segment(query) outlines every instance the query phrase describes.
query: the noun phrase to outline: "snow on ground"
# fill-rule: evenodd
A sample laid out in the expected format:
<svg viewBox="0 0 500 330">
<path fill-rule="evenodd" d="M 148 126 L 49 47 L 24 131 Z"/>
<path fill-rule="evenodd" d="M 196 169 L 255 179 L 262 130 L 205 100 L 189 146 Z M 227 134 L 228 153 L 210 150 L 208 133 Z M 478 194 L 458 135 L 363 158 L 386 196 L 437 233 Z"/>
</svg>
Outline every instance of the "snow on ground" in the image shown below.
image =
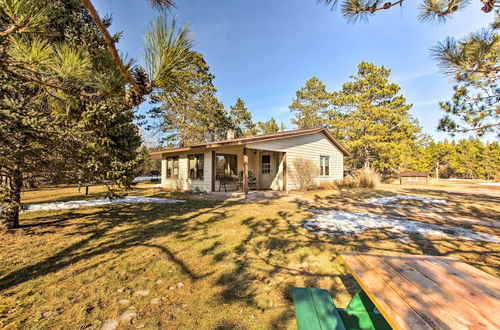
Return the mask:
<svg viewBox="0 0 500 330">
<path fill-rule="evenodd" d="M 139 176 L 141 177 L 137 177 L 133 179 L 133 183 L 134 182 L 149 181 L 153 179 L 155 179 L 159 180 L 160 178 L 160 176 Z"/>
<path fill-rule="evenodd" d="M 477 233 L 465 228 L 452 226 L 442 226 L 416 221 L 409 220 L 405 218 L 396 216 L 391 216 L 383 217 L 379 215 L 363 212 L 352 212 L 333 210 L 308 210 L 315 214 L 313 218 L 304 222 L 302 226 L 316 234 L 324 234 L 330 236 L 334 236 L 340 234 L 345 234 L 349 235 L 362 233 L 364 231 L 373 228 L 385 228 L 389 231 L 397 233 L 402 233 L 406 239 L 408 234 L 419 234 L 423 236 L 434 236 L 450 238 L 456 238 L 474 241 L 483 241 L 496 243 L 500 243 L 500 238 L 486 233 Z"/>
<path fill-rule="evenodd" d="M 123 203 L 158 203 L 162 204 L 181 203 L 186 201 L 182 200 L 163 198 L 157 198 L 137 196 L 127 196 L 127 197 L 111 200 L 106 198 L 106 199 L 83 200 L 62 202 L 53 202 L 33 204 L 29 204 L 25 207 L 24 212 L 39 211 L 56 210 L 73 209 L 83 207 L 94 206 L 98 206 L 110 204 Z M 0 215 L 2 210 L 0 206 Z"/>
<path fill-rule="evenodd" d="M 399 206 L 398 202 L 402 200 L 417 201 L 427 204 L 438 204 L 442 205 L 448 203 L 444 200 L 430 199 L 418 196 L 406 195 L 395 195 L 393 196 L 383 197 L 379 197 L 368 199 L 364 202 L 371 204 L 385 206 L 383 205 L 391 204 L 391 206 Z"/>
</svg>

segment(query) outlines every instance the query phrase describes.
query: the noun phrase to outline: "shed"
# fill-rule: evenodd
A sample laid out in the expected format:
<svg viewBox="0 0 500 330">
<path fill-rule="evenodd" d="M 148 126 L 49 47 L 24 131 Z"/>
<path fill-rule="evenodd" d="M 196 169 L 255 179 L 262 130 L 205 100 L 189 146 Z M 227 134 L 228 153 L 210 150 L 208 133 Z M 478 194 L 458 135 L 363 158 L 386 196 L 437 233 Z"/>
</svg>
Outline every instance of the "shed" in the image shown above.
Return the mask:
<svg viewBox="0 0 500 330">
<path fill-rule="evenodd" d="M 400 184 L 427 184 L 430 172 L 426 171 L 403 171 L 399 173 L 400 180 Z"/>
</svg>

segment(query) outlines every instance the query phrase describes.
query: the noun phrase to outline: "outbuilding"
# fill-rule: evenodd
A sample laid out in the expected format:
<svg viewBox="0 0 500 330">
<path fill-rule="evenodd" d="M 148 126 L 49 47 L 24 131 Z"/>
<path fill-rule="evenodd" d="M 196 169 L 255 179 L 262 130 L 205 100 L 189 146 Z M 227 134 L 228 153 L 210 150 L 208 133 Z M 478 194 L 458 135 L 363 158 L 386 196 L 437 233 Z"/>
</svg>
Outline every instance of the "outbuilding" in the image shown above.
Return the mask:
<svg viewBox="0 0 500 330">
<path fill-rule="evenodd" d="M 430 172 L 421 171 L 423 172 L 415 171 L 403 171 L 399 173 L 400 180 L 400 184 L 427 184 Z"/>
</svg>

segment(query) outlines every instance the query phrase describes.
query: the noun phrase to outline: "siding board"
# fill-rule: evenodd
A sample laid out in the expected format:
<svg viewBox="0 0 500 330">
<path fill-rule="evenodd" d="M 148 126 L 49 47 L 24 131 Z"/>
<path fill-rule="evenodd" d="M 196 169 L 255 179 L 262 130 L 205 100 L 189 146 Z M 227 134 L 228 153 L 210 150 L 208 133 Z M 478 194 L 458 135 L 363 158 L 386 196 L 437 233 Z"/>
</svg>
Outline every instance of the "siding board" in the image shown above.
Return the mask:
<svg viewBox="0 0 500 330">
<path fill-rule="evenodd" d="M 343 154 L 322 132 L 318 133 L 269 141 L 250 143 L 246 146 L 257 149 L 283 152 L 287 152 L 287 170 L 288 174 L 287 183 L 288 189 L 299 189 L 295 179 L 297 175 L 294 165 L 294 160 L 298 158 L 303 158 L 312 160 L 319 170 L 320 164 L 320 156 L 330 156 L 330 176 L 317 176 L 316 183 L 324 181 L 333 181 L 343 178 Z"/>
</svg>

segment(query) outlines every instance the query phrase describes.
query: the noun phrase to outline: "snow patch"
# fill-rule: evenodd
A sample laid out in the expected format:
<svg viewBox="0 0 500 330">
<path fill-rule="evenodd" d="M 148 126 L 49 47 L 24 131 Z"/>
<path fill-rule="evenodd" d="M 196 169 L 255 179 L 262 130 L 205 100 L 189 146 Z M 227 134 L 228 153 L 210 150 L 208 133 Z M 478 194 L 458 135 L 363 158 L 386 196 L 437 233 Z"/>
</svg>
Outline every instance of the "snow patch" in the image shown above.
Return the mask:
<svg viewBox="0 0 500 330">
<path fill-rule="evenodd" d="M 399 241 L 406 241 L 408 234 L 419 234 L 423 236 L 434 236 L 450 238 L 456 238 L 474 241 L 482 241 L 496 243 L 500 243 L 500 239 L 496 236 L 484 233 L 477 233 L 465 228 L 453 226 L 442 226 L 416 221 L 409 220 L 405 218 L 396 216 L 384 217 L 370 213 L 360 212 L 352 212 L 333 210 L 308 210 L 316 215 L 311 219 L 303 222 L 302 226 L 316 234 L 324 234 L 330 236 L 334 236 L 340 234 L 345 234 L 350 235 L 355 234 L 359 234 L 366 230 L 373 228 L 384 228 L 389 231 L 404 234 L 403 238 L 398 238 Z"/>
<path fill-rule="evenodd" d="M 160 178 L 160 176 L 139 176 L 141 177 L 137 177 L 133 179 L 133 183 L 134 182 L 149 181 L 155 179 L 159 180 Z"/>
<path fill-rule="evenodd" d="M 500 182 L 485 182 L 481 183 L 476 183 L 477 185 L 492 186 L 500 186 Z"/>
<path fill-rule="evenodd" d="M 98 206 L 110 204 L 123 203 L 156 203 L 163 204 L 182 203 L 186 200 L 182 200 L 163 198 L 157 198 L 137 196 L 127 196 L 127 197 L 116 199 L 111 200 L 106 198 L 106 199 L 83 200 L 62 202 L 54 202 L 34 204 L 29 204 L 25 207 L 24 212 L 56 210 L 73 209 L 83 207 L 94 206 Z M 2 210 L 0 206 L 0 215 Z"/>
<path fill-rule="evenodd" d="M 383 206 L 389 204 L 395 204 L 395 206 L 398 206 L 397 202 L 402 200 L 413 201 L 418 201 L 427 204 L 438 204 L 443 205 L 447 203 L 445 200 L 431 199 L 426 198 L 418 196 L 406 195 L 395 195 L 393 196 L 372 198 L 365 201 L 367 203 Z"/>
</svg>

